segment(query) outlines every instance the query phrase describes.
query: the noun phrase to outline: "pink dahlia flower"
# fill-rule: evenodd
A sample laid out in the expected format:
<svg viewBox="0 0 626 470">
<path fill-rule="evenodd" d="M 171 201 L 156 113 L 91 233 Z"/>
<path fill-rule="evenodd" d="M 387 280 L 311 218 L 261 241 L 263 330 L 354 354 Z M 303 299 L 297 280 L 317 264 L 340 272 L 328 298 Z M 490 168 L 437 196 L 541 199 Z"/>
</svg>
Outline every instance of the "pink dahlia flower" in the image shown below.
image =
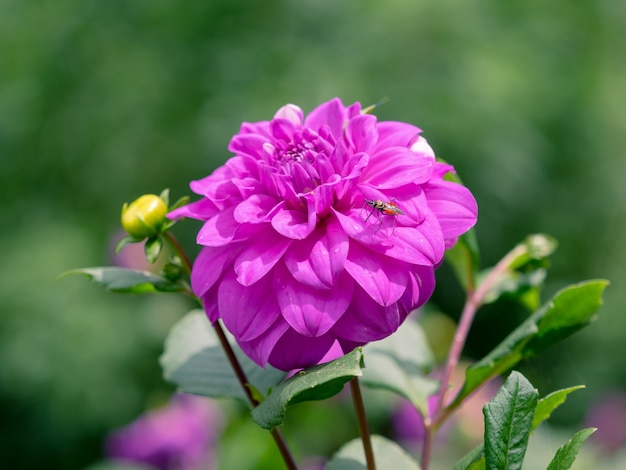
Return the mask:
<svg viewBox="0 0 626 470">
<path fill-rule="evenodd" d="M 453 167 L 436 161 L 434 153 L 416 126 L 400 122 L 378 121 L 374 115 L 362 113 L 359 102 L 347 107 L 337 98 L 318 106 L 305 118 L 300 107 L 290 104 L 280 108 L 271 121 L 243 124 L 228 146 L 234 156 L 209 176 L 191 183 L 191 189 L 204 198 L 170 213 L 171 218 L 190 217 L 205 221 L 196 239 L 203 247 L 192 269 L 192 290 L 203 299 L 208 318 L 214 323 L 220 317 L 247 355 L 263 367 L 268 363 L 282 370 L 308 367 L 340 356 L 360 345 L 383 338 L 394 332 L 411 311 L 425 303 L 434 291 L 434 270 L 442 261 L 444 250 L 476 223 L 477 205 L 471 193 L 463 186 L 442 179 Z"/>
</svg>

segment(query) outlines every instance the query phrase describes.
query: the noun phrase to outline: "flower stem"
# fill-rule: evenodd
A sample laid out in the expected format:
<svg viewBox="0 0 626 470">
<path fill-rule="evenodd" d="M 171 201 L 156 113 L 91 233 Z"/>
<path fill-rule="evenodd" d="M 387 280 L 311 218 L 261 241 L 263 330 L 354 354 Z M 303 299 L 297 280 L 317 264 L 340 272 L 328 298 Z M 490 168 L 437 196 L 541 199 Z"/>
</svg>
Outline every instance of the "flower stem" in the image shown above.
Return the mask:
<svg viewBox="0 0 626 470">
<path fill-rule="evenodd" d="M 191 275 L 192 264 L 189 258 L 184 250 L 176 238 L 172 234 L 170 231 L 167 231 L 163 234 L 165 239 L 180 257 L 183 263 L 183 267 L 187 275 Z"/>
<path fill-rule="evenodd" d="M 241 365 L 236 357 L 220 323 L 218 319 L 213 326 L 221 345 L 249 401 L 254 408 L 260 404 L 253 395 L 248 385 L 249 382 Z M 279 450 L 288 470 L 297 470 L 297 466 L 288 446 L 285 438 L 280 428 L 272 428 L 271 434 Z"/>
<path fill-rule="evenodd" d="M 525 247 L 519 246 L 511 251 L 498 262 L 477 289 L 468 289 L 466 300 L 450 349 L 443 374 L 441 378 L 440 388 L 432 418 L 424 419 L 425 433 L 421 464 L 422 470 L 428 469 L 435 431 L 450 414 L 453 410 L 444 410 L 446 395 L 448 391 L 452 374 L 457 366 L 470 329 L 477 310 L 483 304 L 485 296 L 499 279 L 503 272 L 509 269 L 511 262 L 522 253 Z"/>
<path fill-rule="evenodd" d="M 258 400 L 254 397 L 248 384 L 248 379 L 229 342 L 218 319 L 213 325 L 216 334 L 231 366 L 250 404 L 254 407 L 259 405 Z M 285 438 L 280 428 L 273 428 L 270 432 L 276 444 L 288 470 L 297 470 L 297 466 L 288 446 Z M 191 275 L 192 264 L 189 258 L 176 238 L 168 231 L 164 234 L 166 240 L 180 257 L 183 263 L 183 267 L 188 275 Z"/>
<path fill-rule="evenodd" d="M 359 383 L 358 378 L 354 377 L 350 382 L 351 391 L 359 428 L 360 436 L 363 443 L 364 451 L 368 470 L 376 470 L 376 468 L 372 446 L 370 437 L 370 433 Z"/>
</svg>

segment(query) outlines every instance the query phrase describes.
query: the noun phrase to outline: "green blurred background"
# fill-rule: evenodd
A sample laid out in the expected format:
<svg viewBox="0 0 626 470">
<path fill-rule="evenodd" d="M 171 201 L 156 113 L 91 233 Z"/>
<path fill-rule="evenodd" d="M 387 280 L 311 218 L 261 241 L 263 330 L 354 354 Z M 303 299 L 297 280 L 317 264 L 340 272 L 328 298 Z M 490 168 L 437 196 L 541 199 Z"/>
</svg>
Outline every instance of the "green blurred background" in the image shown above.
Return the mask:
<svg viewBox="0 0 626 470">
<path fill-rule="evenodd" d="M 626 3 L 611 0 L 511 1 L 317 0 L 252 2 L 240 0 L 188 1 L 0 0 L 0 158 L 3 262 L 0 274 L 0 453 L 8 468 L 82 468 L 100 459 L 102 436 L 164 399 L 173 389 L 162 381 L 157 361 L 168 327 L 190 306 L 172 297 L 129 298 L 108 294 L 79 278 L 56 280 L 60 272 L 77 267 L 109 264 L 122 203 L 169 186 L 174 199 L 189 193 L 188 182 L 208 174 L 228 157 L 227 144 L 242 122 L 268 119 L 283 103 L 296 103 L 306 111 L 334 96 L 368 105 L 388 96 L 391 100 L 375 112 L 382 119 L 403 120 L 419 125 L 439 156 L 452 163 L 478 200 L 480 211 L 477 233 L 485 265 L 490 265 L 530 232 L 547 232 L 559 240 L 545 296 L 569 283 L 600 276 L 611 280 L 599 322 L 523 368 L 542 392 L 586 382 L 587 391 L 577 393 L 554 419 L 557 425 L 575 426 L 584 419 L 586 407 L 608 390 L 625 389 L 626 288 L 624 237 L 626 233 Z M 478 315 L 467 350 L 469 357 L 484 354 L 524 317 L 515 305 L 501 304 Z M 462 301 L 450 273 L 444 267 L 434 302 L 454 319 Z M 175 231 L 193 254 L 195 223 L 189 222 Z M 254 441 L 268 439 L 261 431 L 231 428 L 230 434 Z"/>
</svg>

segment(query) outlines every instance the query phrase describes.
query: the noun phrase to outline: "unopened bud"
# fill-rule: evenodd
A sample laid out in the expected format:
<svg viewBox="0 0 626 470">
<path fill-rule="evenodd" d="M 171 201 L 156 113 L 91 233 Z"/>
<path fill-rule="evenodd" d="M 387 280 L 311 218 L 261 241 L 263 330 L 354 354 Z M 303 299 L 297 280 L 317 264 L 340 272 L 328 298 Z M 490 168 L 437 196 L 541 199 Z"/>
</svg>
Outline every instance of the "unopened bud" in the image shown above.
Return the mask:
<svg viewBox="0 0 626 470">
<path fill-rule="evenodd" d="M 130 204 L 124 204 L 122 209 L 121 222 L 124 229 L 131 237 L 138 238 L 142 238 L 151 237 L 158 234 L 161 226 L 166 220 L 167 207 L 165 202 L 158 196 L 150 194 L 141 196 Z"/>
</svg>

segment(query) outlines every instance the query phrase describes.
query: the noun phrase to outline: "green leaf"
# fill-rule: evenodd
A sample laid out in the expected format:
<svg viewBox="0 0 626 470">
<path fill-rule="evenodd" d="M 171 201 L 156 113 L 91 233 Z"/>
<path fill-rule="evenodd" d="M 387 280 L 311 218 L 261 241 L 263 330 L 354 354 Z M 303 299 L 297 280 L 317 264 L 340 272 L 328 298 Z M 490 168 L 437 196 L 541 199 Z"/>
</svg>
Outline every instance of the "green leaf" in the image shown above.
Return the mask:
<svg viewBox="0 0 626 470">
<path fill-rule="evenodd" d="M 299 402 L 325 399 L 335 395 L 343 389 L 343 385 L 354 377 L 362 375 L 361 370 L 363 355 L 360 347 L 350 353 L 330 362 L 302 370 L 286 381 L 277 385 L 263 402 L 253 410 L 252 415 L 256 423 L 263 428 L 269 429 L 282 424 L 288 406 Z"/>
<path fill-rule="evenodd" d="M 423 330 L 417 322 L 408 320 L 393 334 L 382 340 L 370 343 L 363 348 L 366 366 L 363 372 L 362 384 L 368 387 L 388 390 L 407 398 L 424 415 L 428 414 L 427 398 L 438 390 L 438 382 L 425 376 L 434 366 L 434 359 Z"/>
<path fill-rule="evenodd" d="M 566 401 L 567 396 L 574 391 L 585 388 L 584 384 L 577 386 L 571 387 L 553 392 L 539 400 L 535 413 L 533 421 L 532 430 L 536 429 L 541 423 L 549 418 L 554 410 Z"/>
<path fill-rule="evenodd" d="M 487 470 L 514 470 L 521 469 L 528 442 L 538 398 L 538 392 L 523 375 L 516 371 L 513 371 L 495 396 L 482 410 L 485 417 L 485 461 Z"/>
<path fill-rule="evenodd" d="M 131 293 L 135 294 L 151 292 L 184 292 L 189 290 L 188 284 L 181 282 L 173 282 L 165 278 L 147 271 L 139 271 L 126 268 L 110 267 L 94 267 L 74 270 L 64 273 L 59 277 L 64 277 L 77 274 L 86 276 L 91 280 L 102 285 L 109 291 L 121 293 Z"/>
<path fill-rule="evenodd" d="M 542 398 L 538 402 L 533 417 L 532 430 L 536 429 L 543 421 L 547 420 L 555 409 L 559 406 L 564 403 L 568 395 L 574 391 L 584 388 L 584 386 L 580 385 L 553 392 Z M 453 470 L 477 470 L 485 468 L 485 464 L 484 445 L 479 445 L 463 457 L 453 468 Z"/>
<path fill-rule="evenodd" d="M 455 464 L 452 470 L 481 470 L 485 469 L 485 463 L 484 446 L 480 445 L 476 447 Z"/>
<path fill-rule="evenodd" d="M 175 324 L 166 339 L 164 352 L 160 359 L 165 378 L 178 386 L 181 391 L 215 398 L 231 397 L 247 402 L 246 395 L 232 369 L 212 326 L 203 311 L 197 310 L 189 313 Z M 248 358 L 236 345 L 231 343 L 237 357 L 249 381 L 255 389 L 266 392 L 281 381 L 287 374 L 271 367 L 262 368 Z"/>
<path fill-rule="evenodd" d="M 163 242 L 160 236 L 156 236 L 147 240 L 144 248 L 147 261 L 152 264 L 156 262 L 162 250 L 163 246 Z"/>
<path fill-rule="evenodd" d="M 598 428 L 587 428 L 578 432 L 566 443 L 558 449 L 554 457 L 548 466 L 546 470 L 568 470 L 573 463 L 582 445 Z"/>
<path fill-rule="evenodd" d="M 458 242 L 450 249 L 446 250 L 445 254 L 445 258 L 452 268 L 461 285 L 466 292 L 475 288 L 476 284 L 476 277 L 480 264 L 480 257 L 477 240 L 474 229 L 471 229 L 459 238 Z"/>
<path fill-rule="evenodd" d="M 374 457 L 377 468 L 382 469 L 413 470 L 420 470 L 421 466 L 397 444 L 381 436 L 376 435 L 372 435 L 371 439 Z M 359 439 L 355 439 L 342 446 L 326 465 L 326 470 L 367 470 L 365 455 L 363 448 L 363 442 Z"/>
<path fill-rule="evenodd" d="M 515 366 L 520 360 L 534 356 L 551 345 L 569 336 L 594 320 L 597 311 L 601 304 L 601 296 L 603 291 L 608 284 L 606 280 L 593 280 L 570 286 L 558 292 L 552 299 L 517 328 L 483 359 L 466 369 L 464 385 L 455 399 L 447 408 L 452 409 L 460 405 L 463 399 L 484 383 L 495 376 L 503 373 Z"/>
</svg>

